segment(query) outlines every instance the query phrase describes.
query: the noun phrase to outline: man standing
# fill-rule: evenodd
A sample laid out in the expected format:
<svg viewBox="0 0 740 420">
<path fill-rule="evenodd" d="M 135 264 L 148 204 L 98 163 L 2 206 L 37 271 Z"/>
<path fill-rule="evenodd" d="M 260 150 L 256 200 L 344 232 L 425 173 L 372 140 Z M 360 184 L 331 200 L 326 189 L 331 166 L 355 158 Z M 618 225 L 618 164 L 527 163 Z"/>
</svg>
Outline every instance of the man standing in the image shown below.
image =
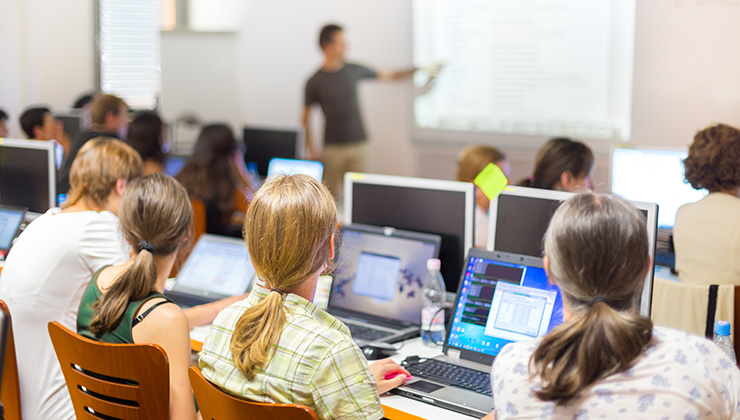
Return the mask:
<svg viewBox="0 0 740 420">
<path fill-rule="evenodd" d="M 305 131 L 307 157 L 311 159 L 321 159 L 325 165 L 324 178 L 327 185 L 337 199 L 341 198 L 342 178 L 346 171 L 364 172 L 368 153 L 367 138 L 359 107 L 357 88 L 358 82 L 363 79 L 377 79 L 385 81 L 401 80 L 412 77 L 417 69 L 413 68 L 401 71 L 377 72 L 361 65 L 345 62 L 346 43 L 344 39 L 343 28 L 335 24 L 328 24 L 320 30 L 319 43 L 324 55 L 324 64 L 306 83 L 305 94 L 305 103 L 302 120 Z M 315 104 L 319 104 L 325 116 L 324 148 L 320 155 L 314 148 L 310 134 L 309 120 L 311 108 Z"/>
</svg>

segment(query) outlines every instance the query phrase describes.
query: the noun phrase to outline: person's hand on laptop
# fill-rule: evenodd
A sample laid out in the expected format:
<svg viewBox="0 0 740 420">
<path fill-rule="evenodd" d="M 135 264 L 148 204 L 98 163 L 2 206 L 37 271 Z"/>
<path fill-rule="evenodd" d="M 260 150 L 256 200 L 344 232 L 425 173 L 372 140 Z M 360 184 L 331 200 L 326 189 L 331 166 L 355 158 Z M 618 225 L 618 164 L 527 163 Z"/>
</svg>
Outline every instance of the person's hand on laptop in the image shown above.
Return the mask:
<svg viewBox="0 0 740 420">
<path fill-rule="evenodd" d="M 376 383 L 378 392 L 380 395 L 405 383 L 406 381 L 411 375 L 408 371 L 393 361 L 389 357 L 370 364 L 369 367 L 372 373 Z"/>
</svg>

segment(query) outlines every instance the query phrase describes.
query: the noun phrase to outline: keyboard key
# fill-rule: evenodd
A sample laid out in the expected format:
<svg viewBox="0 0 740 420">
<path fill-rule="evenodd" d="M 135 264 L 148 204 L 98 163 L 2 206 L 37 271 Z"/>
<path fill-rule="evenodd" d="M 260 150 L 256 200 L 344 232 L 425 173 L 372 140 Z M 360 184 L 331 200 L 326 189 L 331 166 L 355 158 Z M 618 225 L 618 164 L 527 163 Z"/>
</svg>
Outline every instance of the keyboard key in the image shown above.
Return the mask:
<svg viewBox="0 0 740 420">
<path fill-rule="evenodd" d="M 353 339 L 358 340 L 371 341 L 375 341 L 380 340 L 393 334 L 393 333 L 385 331 L 367 327 L 354 324 L 347 324 L 350 330 Z"/>
</svg>

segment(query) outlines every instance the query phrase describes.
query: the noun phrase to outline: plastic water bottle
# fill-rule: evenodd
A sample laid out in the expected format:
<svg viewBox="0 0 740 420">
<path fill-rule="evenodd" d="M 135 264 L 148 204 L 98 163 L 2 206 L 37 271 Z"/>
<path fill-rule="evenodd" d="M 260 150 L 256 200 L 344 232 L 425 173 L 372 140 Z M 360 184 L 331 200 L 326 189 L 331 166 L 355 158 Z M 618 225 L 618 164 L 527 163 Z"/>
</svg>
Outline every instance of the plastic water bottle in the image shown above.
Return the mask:
<svg viewBox="0 0 740 420">
<path fill-rule="evenodd" d="M 737 364 L 736 357 L 732 343 L 730 339 L 730 323 L 727 321 L 717 321 L 715 324 L 715 332 L 714 343 L 718 346 L 724 351 L 734 364 Z"/>
<path fill-rule="evenodd" d="M 428 273 L 425 280 L 423 292 L 423 304 L 421 314 L 421 336 L 423 344 L 430 347 L 443 344 L 445 336 L 445 331 L 444 310 L 446 287 L 440 271 L 441 264 L 439 259 L 428 259 L 427 264 Z"/>
</svg>

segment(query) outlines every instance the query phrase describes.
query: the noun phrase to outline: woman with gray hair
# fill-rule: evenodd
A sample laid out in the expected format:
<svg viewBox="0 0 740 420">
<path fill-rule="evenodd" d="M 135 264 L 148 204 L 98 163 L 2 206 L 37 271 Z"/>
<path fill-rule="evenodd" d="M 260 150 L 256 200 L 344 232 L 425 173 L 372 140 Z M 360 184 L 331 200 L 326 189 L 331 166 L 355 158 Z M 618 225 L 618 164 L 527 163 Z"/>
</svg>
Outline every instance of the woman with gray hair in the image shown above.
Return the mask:
<svg viewBox="0 0 740 420">
<path fill-rule="evenodd" d="M 556 418 L 595 419 L 599 418 L 740 419 L 740 370 L 710 341 L 666 328 L 654 327 L 650 319 L 639 316 L 637 307 L 645 275 L 650 265 L 648 240 L 644 217 L 626 201 L 613 195 L 584 192 L 568 200 L 554 214 L 545 237 L 545 267 L 550 281 L 559 285 L 563 296 L 565 322 L 535 341 L 508 344 L 501 352 L 493 365 L 492 376 L 495 410 L 489 418 Z"/>
</svg>

